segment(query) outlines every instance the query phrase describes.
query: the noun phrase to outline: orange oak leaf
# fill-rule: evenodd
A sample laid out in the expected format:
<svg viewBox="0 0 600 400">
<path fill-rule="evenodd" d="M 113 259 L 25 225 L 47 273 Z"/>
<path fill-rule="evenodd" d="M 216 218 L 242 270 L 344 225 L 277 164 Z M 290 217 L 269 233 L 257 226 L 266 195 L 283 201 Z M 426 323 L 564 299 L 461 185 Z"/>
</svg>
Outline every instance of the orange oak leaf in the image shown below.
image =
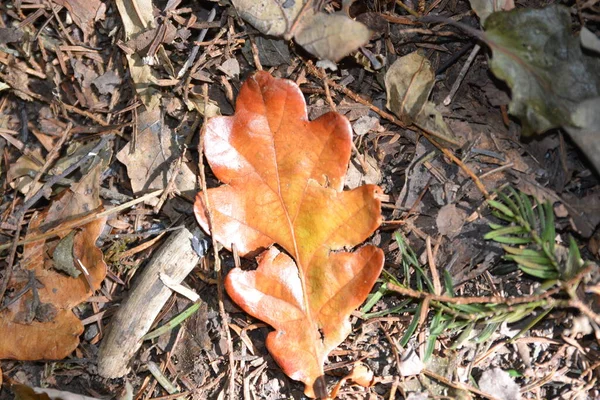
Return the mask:
<svg viewBox="0 0 600 400">
<path fill-rule="evenodd" d="M 47 359 L 62 359 L 72 353 L 79 343 L 79 337 L 84 329 L 80 319 L 73 313 L 72 308 L 89 298 L 100 286 L 105 277 L 107 268 L 103 258 L 103 253 L 95 244 L 105 225 L 107 218 L 100 218 L 81 227 L 73 232 L 68 252 L 71 256 L 70 260 L 74 268 L 83 270 L 82 265 L 86 271 L 74 277 L 56 269 L 56 250 L 60 239 L 39 240 L 24 245 L 20 268 L 15 269 L 8 286 L 11 290 L 0 307 L 0 359 L 36 360 Z M 86 214 L 100 206 L 101 202 L 98 195 L 101 169 L 98 165 L 79 182 L 74 184 L 52 203 L 48 209 L 32 215 L 26 237 L 34 237 L 44 232 L 43 228 L 78 215 Z M 61 239 L 68 236 L 70 232 L 65 232 Z"/>
<path fill-rule="evenodd" d="M 230 250 L 234 246 L 243 255 L 248 256 L 266 248 L 265 252 L 257 257 L 258 267 L 255 271 L 232 270 L 226 278 L 225 287 L 231 298 L 246 312 L 266 322 L 276 330 L 268 335 L 266 346 L 287 375 L 305 384 L 305 394 L 311 397 L 328 397 L 322 370 L 328 353 L 339 345 L 351 331 L 348 317 L 366 298 L 382 269 L 384 257 L 381 249 L 368 245 L 353 252 L 341 250 L 359 245 L 374 232 L 381 223 L 380 202 L 376 196 L 382 190 L 374 185 L 366 185 L 350 191 L 343 191 L 345 174 L 350 159 L 352 132 L 346 117 L 336 113 L 328 113 L 314 121 L 308 120 L 304 98 L 298 87 L 292 81 L 274 78 L 266 72 L 258 72 L 244 83 L 240 91 L 234 117 L 213 117 L 206 125 L 204 152 L 213 172 L 224 185 L 208 190 L 213 236 Z M 201 192 L 194 203 L 196 216 L 203 229 L 210 231 L 204 196 Z M 275 243 L 286 252 L 270 246 Z"/>
</svg>

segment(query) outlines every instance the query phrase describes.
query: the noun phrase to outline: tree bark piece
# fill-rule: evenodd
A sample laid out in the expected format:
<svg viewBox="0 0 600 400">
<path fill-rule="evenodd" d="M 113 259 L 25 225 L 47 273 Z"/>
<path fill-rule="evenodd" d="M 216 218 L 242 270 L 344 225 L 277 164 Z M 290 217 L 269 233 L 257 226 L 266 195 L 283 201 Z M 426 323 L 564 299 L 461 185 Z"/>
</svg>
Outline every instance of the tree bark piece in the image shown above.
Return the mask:
<svg viewBox="0 0 600 400">
<path fill-rule="evenodd" d="M 154 255 L 143 270 L 127 299 L 121 306 L 112 319 L 108 332 L 101 342 L 98 363 L 98 373 L 105 378 L 117 378 L 126 375 L 129 369 L 129 363 L 141 345 L 143 336 L 147 333 L 155 319 L 172 293 L 171 289 L 165 286 L 158 276 L 163 273 L 171 277 L 175 282 L 180 283 L 192 270 L 200 260 L 200 256 L 194 251 L 191 241 L 193 236 L 203 235 L 200 228 L 196 227 L 191 230 L 183 228 L 171 234 Z"/>
</svg>

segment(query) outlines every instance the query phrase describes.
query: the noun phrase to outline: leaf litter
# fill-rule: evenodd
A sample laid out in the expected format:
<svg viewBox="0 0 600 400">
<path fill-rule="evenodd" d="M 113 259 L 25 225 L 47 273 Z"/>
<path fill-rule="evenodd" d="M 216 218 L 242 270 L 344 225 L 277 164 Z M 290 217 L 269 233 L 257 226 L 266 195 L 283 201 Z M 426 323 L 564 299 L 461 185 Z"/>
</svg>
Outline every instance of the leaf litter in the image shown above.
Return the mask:
<svg viewBox="0 0 600 400">
<path fill-rule="evenodd" d="M 347 398 L 415 398 L 446 397 L 568 398 L 597 396 L 598 271 L 597 166 L 597 92 L 581 95 L 576 84 L 593 89 L 598 56 L 597 8 L 590 2 L 568 9 L 520 3 L 515 11 L 511 2 L 370 2 L 232 1 L 233 5 L 186 1 L 87 2 L 59 0 L 48 2 L 4 2 L 0 8 L 0 147 L 3 151 L 1 220 L 0 309 L 2 347 L 4 382 L 48 387 L 104 399 L 122 391 L 149 398 L 177 395 L 195 398 L 304 398 L 303 392 Z M 347 216 L 354 202 L 307 202 L 298 222 L 283 230 L 277 215 L 297 203 L 260 201 L 274 194 L 244 169 L 238 178 L 220 175 L 212 160 L 227 156 L 213 149 L 226 132 L 210 128 L 228 121 L 253 121 L 237 111 L 262 104 L 244 99 L 251 78 L 267 81 L 263 66 L 275 77 L 294 80 L 300 89 L 285 83 L 297 101 L 284 104 L 309 113 L 291 113 L 311 127 L 331 110 L 345 115 L 351 123 L 342 129 L 347 137 L 336 172 L 308 175 L 316 146 L 292 139 L 290 188 L 301 183 L 336 200 L 380 186 L 381 227 L 338 230 L 354 235 L 354 241 L 329 243 L 321 236 L 335 217 Z M 215 223 L 214 237 L 233 253 L 221 249 L 218 260 L 205 256 L 184 282 L 201 296 L 196 304 L 177 293 L 152 313 L 159 331 L 129 361 L 127 383 L 97 376 L 97 355 L 119 305 L 125 302 L 154 254 L 168 251 L 166 237 L 190 222 L 194 196 L 205 181 L 216 222 L 235 227 L 219 213 L 247 218 L 274 237 L 268 240 L 246 229 L 223 233 Z M 374 286 L 375 273 L 333 314 L 313 312 L 343 281 L 343 274 L 321 272 L 368 251 L 383 252 L 386 266 Z M 473 50 L 474 40 L 452 24 L 423 23 L 420 16 L 440 15 L 476 27 L 473 9 L 484 29 L 478 36 L 483 50 Z M 245 148 L 249 159 L 269 156 L 268 134 Z M 257 295 L 274 300 L 273 288 L 300 287 L 308 281 L 307 297 L 282 289 L 279 303 L 256 301 Z M 320 263 L 303 262 L 307 245 L 317 246 Z M 204 131 L 205 166 L 197 151 L 199 131 Z M 304 359 L 285 338 L 313 350 Z M 271 163 L 254 162 L 259 171 L 273 178 Z M 280 309 L 304 322 L 282 324 Z M 33 364 L 17 361 L 49 358 L 63 361 Z M 535 276 L 558 276 L 570 278 L 548 283 Z M 555 129 L 527 140 L 520 134 Z M 509 191 L 514 187 L 536 196 L 526 198 Z M 226 169 L 248 166 L 236 158 Z M 227 292 L 219 293 L 221 270 Z M 11 396 L 9 387 L 2 387 L 0 398 Z M 279 114 L 270 108 L 257 119 Z M 315 64 L 338 70 L 326 73 Z M 98 150 L 99 137 L 109 148 Z M 226 193 L 224 202 L 212 193 Z"/>
</svg>

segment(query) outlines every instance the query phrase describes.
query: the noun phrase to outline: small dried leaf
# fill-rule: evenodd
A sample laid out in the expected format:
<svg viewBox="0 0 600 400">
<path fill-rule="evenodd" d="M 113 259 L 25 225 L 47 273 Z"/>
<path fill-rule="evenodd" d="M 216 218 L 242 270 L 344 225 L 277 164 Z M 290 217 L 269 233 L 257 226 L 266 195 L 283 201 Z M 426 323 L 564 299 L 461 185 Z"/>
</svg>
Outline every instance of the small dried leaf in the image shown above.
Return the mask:
<svg viewBox="0 0 600 400">
<path fill-rule="evenodd" d="M 73 20 L 81 29 L 84 35 L 84 42 L 88 41 L 87 37 L 94 32 L 94 23 L 98 12 L 102 4 L 101 0 L 52 0 L 53 2 L 66 8 L 73 18 Z"/>
<path fill-rule="evenodd" d="M 154 28 L 155 24 L 153 13 L 153 5 L 151 0 L 132 0 L 128 1 L 120 0 L 115 0 L 116 5 L 122 20 L 125 31 L 126 40 L 134 38 L 148 30 Z M 159 91 L 153 85 L 157 83 L 157 78 L 150 66 L 144 64 L 142 58 L 143 54 L 126 54 L 130 73 L 132 79 L 137 93 L 147 109 L 152 110 L 160 103 L 161 96 Z"/>
<path fill-rule="evenodd" d="M 413 122 L 426 104 L 433 87 L 435 77 L 432 69 L 429 60 L 418 52 L 413 52 L 396 60 L 388 70 L 385 77 L 386 90 L 387 94 L 387 102 L 386 106 L 400 118 L 407 123 Z"/>
<path fill-rule="evenodd" d="M 289 48 L 287 42 L 284 40 L 277 40 L 269 37 L 257 36 L 256 39 L 256 44 L 258 51 L 259 59 L 262 65 L 267 67 L 276 66 L 283 64 L 291 64 L 291 57 Z"/>
<path fill-rule="evenodd" d="M 412 123 L 429 133 L 451 145 L 457 145 L 459 142 L 451 130 L 447 125 L 433 103 L 428 100 L 435 81 L 434 73 L 429 60 L 417 51 L 397 59 L 388 70 L 385 77 L 385 82 L 387 97 L 387 107 L 402 120 L 406 123 Z"/>
<path fill-rule="evenodd" d="M 128 143 L 117 155 L 117 159 L 126 166 L 133 192 L 138 193 L 158 189 L 164 189 L 171 178 L 173 172 L 172 163 L 180 156 L 179 143 L 177 143 L 175 134 L 169 127 L 164 120 L 163 112 L 158 108 L 144 111 L 138 115 L 138 133 L 135 151 L 132 151 L 132 142 Z M 181 171 L 175 180 L 176 188 L 182 192 L 187 192 L 191 197 L 196 190 L 196 180 L 194 174 L 186 163 L 182 163 Z"/>
<path fill-rule="evenodd" d="M 303 0 L 289 0 L 282 2 L 275 0 L 232 0 L 232 3 L 241 17 L 248 22 L 263 34 L 271 36 L 283 36 L 288 33 L 303 7 Z"/>
<path fill-rule="evenodd" d="M 330 14 L 320 12 L 315 14 L 304 17 L 300 23 L 300 27 L 294 36 L 295 41 L 313 55 L 321 59 L 336 62 L 367 43 L 373 33 L 363 24 L 350 18 L 342 12 Z"/>
<path fill-rule="evenodd" d="M 115 0 L 116 5 L 122 20 L 125 31 L 125 40 L 128 40 L 145 31 L 154 27 L 155 23 L 153 13 L 153 5 L 152 0 Z"/>
<path fill-rule="evenodd" d="M 77 278 L 81 272 L 75 267 L 75 261 L 73 257 L 73 243 L 76 232 L 74 230 L 60 240 L 53 253 L 54 268 L 67 274 L 72 277 Z"/>
<path fill-rule="evenodd" d="M 521 397 L 519 385 L 515 383 L 508 373 L 499 368 L 493 368 L 483 372 L 478 383 L 480 388 L 483 392 L 503 400 L 520 400 Z"/>
<path fill-rule="evenodd" d="M 476 13 L 480 20 L 481 25 L 483 25 L 488 16 L 494 12 L 501 11 L 507 11 L 515 8 L 514 0 L 469 0 L 472 9 Z"/>
</svg>

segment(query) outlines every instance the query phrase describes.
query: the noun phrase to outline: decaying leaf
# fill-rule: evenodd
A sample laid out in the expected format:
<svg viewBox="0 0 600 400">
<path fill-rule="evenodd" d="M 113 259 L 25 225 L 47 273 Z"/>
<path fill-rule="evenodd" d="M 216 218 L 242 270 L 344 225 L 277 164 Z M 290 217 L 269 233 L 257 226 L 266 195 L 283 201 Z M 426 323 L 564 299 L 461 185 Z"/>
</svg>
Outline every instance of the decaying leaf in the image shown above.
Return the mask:
<svg viewBox="0 0 600 400">
<path fill-rule="evenodd" d="M 375 197 L 381 190 L 375 185 L 365 185 L 350 191 L 343 191 L 344 177 L 350 159 L 352 131 L 346 118 L 336 113 L 328 113 L 313 121 L 308 121 L 306 107 L 302 94 L 294 82 L 274 78 L 265 72 L 259 72 L 245 82 L 240 91 L 234 117 L 215 117 L 207 123 L 204 152 L 214 173 L 224 184 L 208 191 L 214 237 L 230 249 L 234 245 L 241 255 L 252 255 L 264 248 L 269 248 L 257 258 L 259 265 L 255 271 L 232 270 L 227 277 L 225 285 L 229 295 L 245 311 L 271 325 L 276 330 L 268 335 L 266 346 L 288 376 L 305 383 L 305 393 L 311 397 L 327 395 L 323 374 L 323 364 L 329 352 L 341 343 L 350 331 L 349 315 L 366 297 L 383 267 L 383 251 L 373 246 L 365 246 L 352 253 L 342 250 L 358 245 L 374 232 L 381 222 L 380 201 Z M 200 192 L 195 203 L 195 213 L 203 229 L 209 231 L 204 195 Z M 271 246 L 276 242 L 283 250 Z"/>
<path fill-rule="evenodd" d="M 78 270 L 85 268 L 84 272 L 75 278 L 53 268 L 55 262 L 50 257 L 61 239 L 40 240 L 25 245 L 20 269 L 16 269 L 9 284 L 11 295 L 7 295 L 0 309 L 0 359 L 38 360 L 43 359 L 61 359 L 70 354 L 78 345 L 83 326 L 71 309 L 93 294 L 99 287 L 106 274 L 106 265 L 103 260 L 102 251 L 94 245 L 105 224 L 105 219 L 98 219 L 78 229 L 73 236 L 71 250 L 73 262 Z M 101 204 L 98 196 L 101 168 L 100 162 L 79 182 L 63 193 L 61 197 L 53 202 L 48 210 L 34 215 L 30 220 L 27 237 L 33 237 L 43 232 L 43 228 L 98 208 Z"/>
<path fill-rule="evenodd" d="M 565 126 L 564 129 L 568 132 L 572 139 L 584 153 L 595 168 L 598 173 L 600 173 L 600 105 L 600 97 L 596 97 L 591 99 L 585 100 L 578 104 L 573 111 L 571 117 L 575 126 Z"/>
<path fill-rule="evenodd" d="M 288 39 L 294 38 L 297 43 L 318 58 L 332 62 L 336 62 L 353 51 L 366 44 L 370 39 L 372 32 L 363 24 L 350 18 L 344 11 L 329 14 L 322 12 L 316 12 L 310 4 L 306 6 L 302 0 L 292 0 L 282 3 L 276 0 L 231 0 L 240 16 L 251 24 L 263 34 Z"/>
<path fill-rule="evenodd" d="M 22 155 L 13 163 L 10 166 L 7 173 L 7 180 L 13 188 L 24 194 L 28 194 L 33 189 L 33 191 L 37 190 L 43 185 L 38 182 L 34 188 L 32 188 L 33 179 L 43 165 L 43 158 L 39 149 L 33 151 L 28 155 Z"/>
<path fill-rule="evenodd" d="M 600 53 L 600 38 L 593 33 L 588 29 L 586 27 L 582 27 L 580 33 L 580 39 L 582 47 L 597 53 Z"/>
<path fill-rule="evenodd" d="M 478 383 L 480 388 L 483 392 L 494 396 L 502 400 L 521 400 L 521 395 L 519 385 L 512 379 L 508 373 L 499 368 L 492 368 L 483 372 Z"/>
<path fill-rule="evenodd" d="M 435 81 L 434 72 L 428 59 L 418 52 L 413 52 L 396 60 L 388 70 L 385 77 L 385 82 L 387 97 L 387 107 L 402 120 L 407 123 L 413 123 L 427 132 L 452 145 L 456 145 L 458 141 L 454 134 L 444 121 L 442 116 L 433 103 L 428 100 Z"/>
<path fill-rule="evenodd" d="M 562 6 L 554 5 L 541 9 L 517 9 L 506 12 L 498 12 L 490 15 L 485 24 L 486 37 L 493 52 L 490 67 L 495 75 L 508 83 L 511 88 L 512 99 L 509 108 L 510 113 L 521 118 L 526 133 L 540 133 L 552 128 L 563 126 L 577 126 L 572 117 L 572 113 L 582 101 L 600 96 L 600 58 L 591 56 L 581 51 L 580 39 L 572 35 L 569 9 Z"/>
<path fill-rule="evenodd" d="M 75 278 L 79 276 L 81 272 L 75 267 L 76 263 L 73 256 L 74 238 L 77 232 L 72 231 L 60 240 L 54 250 L 52 257 L 55 269 L 63 272 L 70 276 Z"/>
<path fill-rule="evenodd" d="M 259 58 L 262 65 L 266 67 L 277 66 L 283 64 L 291 64 L 291 54 L 287 43 L 285 40 L 277 39 L 261 36 L 256 36 L 255 40 Z M 251 59 L 252 56 L 250 43 L 246 41 L 246 44 L 242 51 L 247 59 Z"/>
<path fill-rule="evenodd" d="M 553 128 L 564 127 L 594 164 L 600 172 L 600 160 L 598 156 L 597 136 L 600 128 L 596 125 L 597 119 L 592 115 L 597 114 L 597 107 L 590 115 L 589 110 L 597 106 L 600 95 L 600 55 L 591 51 L 583 52 L 581 40 L 589 45 L 591 39 L 586 36 L 581 39 L 572 35 L 570 11 L 561 5 L 552 5 L 542 9 L 517 9 L 507 12 L 498 12 L 490 15 L 485 24 L 486 40 L 493 53 L 490 65 L 493 73 L 511 87 L 511 100 L 508 111 L 522 121 L 524 134 L 541 133 Z M 586 143 L 597 143 L 590 147 Z"/>
<path fill-rule="evenodd" d="M 65 7 L 69 12 L 73 18 L 73 20 L 81 29 L 84 36 L 84 41 L 87 41 L 88 36 L 93 33 L 94 23 L 102 4 L 101 0 L 51 0 L 55 3 Z"/>
<path fill-rule="evenodd" d="M 131 39 L 143 34 L 147 30 L 153 28 L 155 24 L 154 17 L 152 13 L 153 5 L 151 0 L 133 0 L 129 1 L 119 0 L 115 0 L 116 5 L 122 20 L 127 40 Z M 143 63 L 141 54 L 134 53 L 126 55 L 131 76 L 137 93 L 144 104 L 149 110 L 153 110 L 160 102 L 161 96 L 160 91 L 153 86 L 157 82 L 157 78 L 150 66 Z"/>
<path fill-rule="evenodd" d="M 152 110 L 145 110 L 138 115 L 138 133 L 134 151 L 132 151 L 132 142 L 128 143 L 117 155 L 117 159 L 127 167 L 127 171 L 134 193 L 141 193 L 157 189 L 164 189 L 167 185 L 173 172 L 173 164 L 180 155 L 182 143 L 177 141 L 177 137 L 164 121 L 163 111 L 158 107 Z M 192 197 L 196 190 L 195 175 L 186 163 L 182 163 L 181 169 L 175 180 L 176 188 L 181 192 L 185 192 Z"/>
</svg>

